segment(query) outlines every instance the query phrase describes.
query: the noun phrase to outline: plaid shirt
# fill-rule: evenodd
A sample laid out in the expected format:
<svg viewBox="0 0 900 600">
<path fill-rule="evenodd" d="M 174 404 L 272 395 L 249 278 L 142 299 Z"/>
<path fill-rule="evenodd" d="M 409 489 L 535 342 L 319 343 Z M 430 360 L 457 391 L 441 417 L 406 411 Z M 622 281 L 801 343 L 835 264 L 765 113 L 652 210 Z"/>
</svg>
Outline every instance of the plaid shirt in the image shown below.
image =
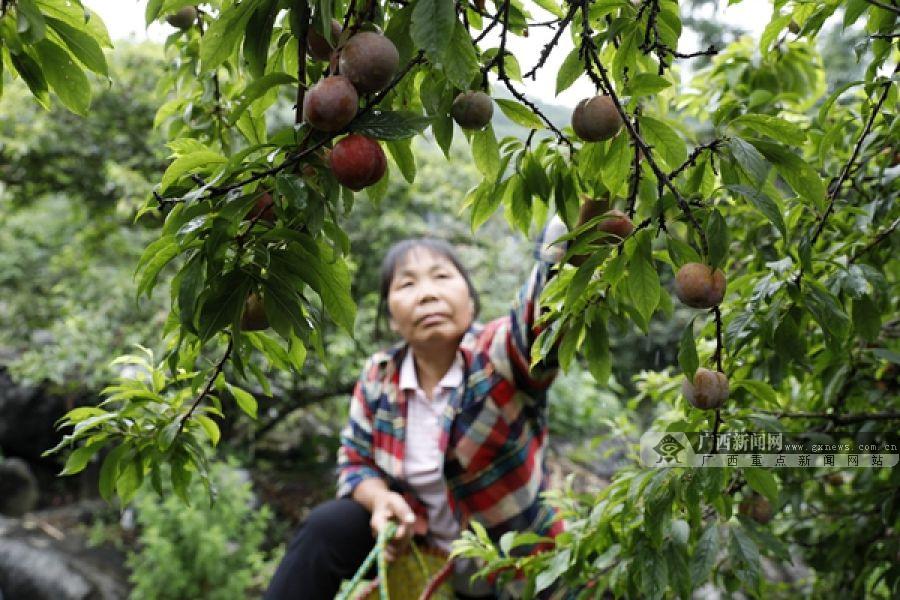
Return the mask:
<svg viewBox="0 0 900 600">
<path fill-rule="evenodd" d="M 539 295 L 566 250 L 565 242 L 551 247 L 544 240 L 555 240 L 566 228 L 556 216 L 546 226 L 536 242 L 534 253 L 536 262 L 508 314 L 485 324 L 474 322 L 465 333 L 459 345 L 465 372 L 462 383 L 452 391 L 444 414 L 439 444 L 442 452 L 450 506 L 464 528 L 471 518 L 483 524 L 494 541 L 509 530 L 528 530 L 552 537 L 564 529 L 551 508 L 540 501 L 539 494 L 549 484 L 544 462 L 547 439 L 547 392 L 559 369 L 555 353 L 529 371 L 531 345 L 542 329 L 534 324 L 540 314 Z M 369 357 L 352 394 L 348 425 L 342 430 L 338 461 L 338 497 L 350 496 L 357 485 L 369 477 L 383 478 L 391 488 L 400 492 L 417 516 L 416 533 L 427 532 L 427 510 L 403 480 L 407 403 L 399 385 L 400 367 L 409 346 L 404 341 Z"/>
</svg>

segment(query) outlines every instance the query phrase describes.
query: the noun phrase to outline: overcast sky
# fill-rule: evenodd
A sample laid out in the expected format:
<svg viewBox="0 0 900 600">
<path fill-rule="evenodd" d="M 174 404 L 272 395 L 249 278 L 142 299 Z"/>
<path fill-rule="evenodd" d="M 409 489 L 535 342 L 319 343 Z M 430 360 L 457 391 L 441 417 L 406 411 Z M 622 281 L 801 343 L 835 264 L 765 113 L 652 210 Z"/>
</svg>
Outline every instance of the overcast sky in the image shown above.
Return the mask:
<svg viewBox="0 0 900 600">
<path fill-rule="evenodd" d="M 146 29 L 144 25 L 144 12 L 147 0 L 83 0 L 86 6 L 99 14 L 107 26 L 113 39 L 150 39 L 161 41 L 172 31 L 166 24 L 155 23 Z M 558 97 L 554 97 L 556 73 L 563 59 L 573 47 L 567 36 L 563 36 L 563 41 L 554 51 L 546 65 L 538 74 L 536 81 L 526 80 L 528 94 L 546 102 L 574 106 L 581 98 L 594 94 L 593 85 L 584 77 Z M 736 24 L 758 36 L 771 16 L 771 3 L 765 0 L 745 0 L 739 4 L 722 8 L 719 16 L 729 23 Z M 509 37 L 508 42 L 509 48 L 519 60 L 523 73 L 529 71 L 538 58 L 541 49 L 553 34 L 553 29 L 543 27 L 530 29 L 528 38 Z M 695 40 L 686 36 L 682 36 L 680 51 L 687 52 L 698 50 Z M 552 16 L 533 5 L 532 13 L 540 18 Z M 499 39 L 489 36 L 483 44 L 487 47 L 498 44 Z"/>
</svg>

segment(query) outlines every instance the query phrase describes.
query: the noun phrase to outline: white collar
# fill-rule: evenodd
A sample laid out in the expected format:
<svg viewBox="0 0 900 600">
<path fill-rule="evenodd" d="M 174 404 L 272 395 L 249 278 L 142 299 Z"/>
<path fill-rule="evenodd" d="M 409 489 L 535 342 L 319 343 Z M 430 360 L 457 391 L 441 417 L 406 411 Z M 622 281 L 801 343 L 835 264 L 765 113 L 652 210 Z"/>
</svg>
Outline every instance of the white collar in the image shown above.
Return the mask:
<svg viewBox="0 0 900 600">
<path fill-rule="evenodd" d="M 420 389 L 414 361 L 413 350 L 409 347 L 401 365 L 399 383 L 401 389 Z M 461 383 L 463 376 L 463 372 L 461 356 L 459 351 L 457 351 L 455 358 L 450 367 L 439 382 L 438 386 L 446 388 L 455 388 Z"/>
</svg>

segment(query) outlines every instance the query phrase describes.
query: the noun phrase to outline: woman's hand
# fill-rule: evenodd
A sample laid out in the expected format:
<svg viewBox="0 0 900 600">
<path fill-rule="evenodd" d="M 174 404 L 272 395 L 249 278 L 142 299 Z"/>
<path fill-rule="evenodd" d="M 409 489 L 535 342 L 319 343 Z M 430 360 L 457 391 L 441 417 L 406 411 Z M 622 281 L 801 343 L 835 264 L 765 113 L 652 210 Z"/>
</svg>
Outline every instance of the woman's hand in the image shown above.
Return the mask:
<svg viewBox="0 0 900 600">
<path fill-rule="evenodd" d="M 412 538 L 416 516 L 400 494 L 392 491 L 385 491 L 374 499 L 372 506 L 370 525 L 376 538 L 382 530 L 386 528 L 389 521 L 393 520 L 398 523 L 398 528 L 394 536 L 385 546 L 385 557 L 389 562 L 395 559 Z"/>
</svg>

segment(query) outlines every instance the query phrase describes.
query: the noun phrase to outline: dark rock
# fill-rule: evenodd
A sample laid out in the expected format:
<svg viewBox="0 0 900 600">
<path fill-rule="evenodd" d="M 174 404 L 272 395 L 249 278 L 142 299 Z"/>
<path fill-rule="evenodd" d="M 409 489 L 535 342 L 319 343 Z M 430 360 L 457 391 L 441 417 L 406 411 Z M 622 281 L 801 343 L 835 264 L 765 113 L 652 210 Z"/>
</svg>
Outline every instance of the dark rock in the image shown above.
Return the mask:
<svg viewBox="0 0 900 600">
<path fill-rule="evenodd" d="M 22 541 L 0 538 L 0 586 L 7 600 L 84 600 L 90 597 L 93 587 L 82 575 L 70 568 L 64 556 L 50 548 L 37 549 Z"/>
<path fill-rule="evenodd" d="M 35 509 L 39 495 L 37 479 L 26 462 L 18 458 L 8 458 L 0 461 L 0 514 L 12 516 L 21 516 Z"/>
<path fill-rule="evenodd" d="M 22 519 L 0 517 L 0 589 L 4 595 L 2 600 L 42 600 L 46 598 L 65 600 L 120 600 L 127 597 L 129 586 L 124 551 L 111 543 L 89 544 L 80 521 L 83 514 L 88 512 L 95 516 L 106 515 L 110 510 L 103 502 L 87 501 L 60 508 L 35 512 Z"/>
</svg>

